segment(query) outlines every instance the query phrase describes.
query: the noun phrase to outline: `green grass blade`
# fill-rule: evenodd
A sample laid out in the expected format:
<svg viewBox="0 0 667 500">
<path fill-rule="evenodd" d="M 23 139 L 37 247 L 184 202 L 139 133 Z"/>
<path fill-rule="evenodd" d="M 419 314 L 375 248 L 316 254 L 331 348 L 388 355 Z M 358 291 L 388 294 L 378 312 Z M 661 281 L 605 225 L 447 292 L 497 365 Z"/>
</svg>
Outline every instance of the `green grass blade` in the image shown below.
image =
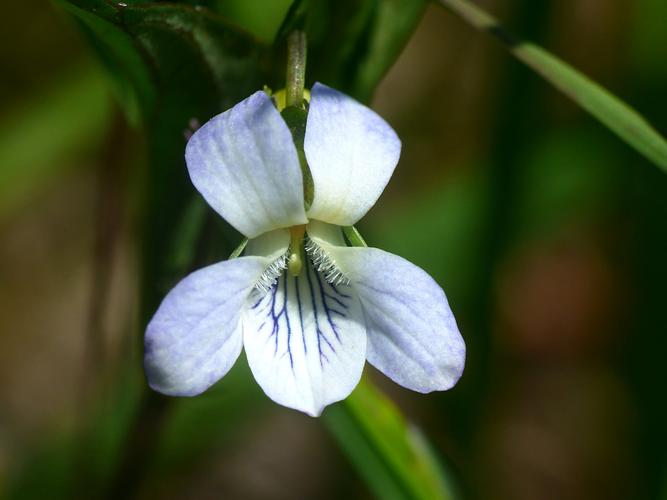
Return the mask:
<svg viewBox="0 0 667 500">
<path fill-rule="evenodd" d="M 667 172 L 667 141 L 639 113 L 595 82 L 549 52 L 534 44 L 518 39 L 504 29 L 496 19 L 481 9 L 465 0 L 438 0 L 440 4 L 457 15 L 469 24 L 478 29 L 489 33 L 502 43 L 516 58 L 532 69 L 555 87 L 596 118 L 604 125 L 615 133 L 623 140 L 655 164 Z"/>
<path fill-rule="evenodd" d="M 419 430 L 408 422 L 391 400 L 382 394 L 368 379 L 364 378 L 352 394 L 342 403 L 329 408 L 324 416 L 327 425 L 343 450 L 379 499 L 416 499 L 433 500 L 454 498 L 446 476 Z"/>
</svg>

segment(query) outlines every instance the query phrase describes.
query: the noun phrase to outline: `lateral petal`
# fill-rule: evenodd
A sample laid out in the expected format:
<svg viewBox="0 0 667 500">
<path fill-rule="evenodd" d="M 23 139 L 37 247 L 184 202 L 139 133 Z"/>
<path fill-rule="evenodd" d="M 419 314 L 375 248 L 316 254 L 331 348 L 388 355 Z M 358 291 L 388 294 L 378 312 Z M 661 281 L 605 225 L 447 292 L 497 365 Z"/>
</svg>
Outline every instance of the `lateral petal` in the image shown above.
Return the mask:
<svg viewBox="0 0 667 500">
<path fill-rule="evenodd" d="M 465 362 L 465 345 L 443 290 L 426 272 L 403 258 L 375 248 L 345 247 L 331 239 L 331 226 L 310 223 L 309 234 L 312 240 L 320 246 L 350 282 L 360 298 L 365 318 L 368 338 L 368 361 L 398 384 L 415 391 L 424 393 L 452 388 L 461 376 Z"/>
<path fill-rule="evenodd" d="M 242 348 L 241 312 L 254 285 L 271 262 L 269 257 L 251 256 L 221 262 L 196 271 L 186 277 L 170 291 L 147 326 L 145 337 L 145 349 L 144 366 L 149 385 L 156 391 L 173 396 L 193 396 L 201 393 L 225 375 L 234 364 Z"/>
<path fill-rule="evenodd" d="M 232 108 L 214 117 L 193 134 L 186 147 L 185 157 L 192 182 L 212 208 L 240 232 L 250 239 L 270 230 L 306 223 L 303 193 L 303 180 L 297 153 L 290 131 L 269 97 L 262 91 L 258 91 Z"/>
</svg>

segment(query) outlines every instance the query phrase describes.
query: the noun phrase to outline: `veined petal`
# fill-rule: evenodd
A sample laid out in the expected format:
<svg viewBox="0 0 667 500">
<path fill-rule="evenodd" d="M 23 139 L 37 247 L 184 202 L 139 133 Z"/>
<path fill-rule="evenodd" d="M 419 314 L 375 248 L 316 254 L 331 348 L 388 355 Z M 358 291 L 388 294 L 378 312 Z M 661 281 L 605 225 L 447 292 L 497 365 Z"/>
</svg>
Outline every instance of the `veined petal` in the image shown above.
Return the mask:
<svg viewBox="0 0 667 500">
<path fill-rule="evenodd" d="M 314 182 L 314 200 L 308 212 L 308 217 L 343 226 L 354 224 L 373 206 L 391 177 L 400 155 L 401 143 L 394 131 L 383 119 L 370 109 L 350 97 L 317 82 L 312 89 L 305 135 L 304 150 Z"/>
<path fill-rule="evenodd" d="M 193 272 L 176 285 L 165 298 L 147 327 L 145 338 L 145 351 L 144 366 L 149 385 L 155 390 L 168 395 L 179 396 L 194 396 L 204 391 L 227 373 L 236 360 L 242 348 L 241 313 L 254 286 L 271 262 L 270 257 L 252 256 L 221 262 Z"/>
<path fill-rule="evenodd" d="M 258 91 L 229 110 L 213 118 L 193 134 L 186 147 L 186 161 L 192 182 L 213 209 L 245 236 L 252 238 L 273 229 L 306 223 L 303 194 L 303 180 L 297 153 L 290 131 L 269 97 L 263 91 Z"/>
<path fill-rule="evenodd" d="M 366 356 L 366 336 L 359 301 L 348 285 L 332 286 L 326 282 L 307 260 L 298 278 L 284 273 L 268 293 L 253 292 L 251 301 L 242 318 L 245 350 L 250 367 L 257 381 L 268 396 L 279 404 L 305 412 L 312 416 L 318 416 L 325 406 L 348 396 L 360 380 Z"/>
<path fill-rule="evenodd" d="M 412 390 L 424 393 L 452 388 L 461 376 L 465 361 L 465 345 L 443 290 L 426 272 L 402 258 L 378 249 L 340 246 L 340 239 L 331 233 L 331 227 L 320 223 L 311 223 L 308 228 L 310 238 L 328 254 L 332 263 L 351 281 L 352 286 L 359 296 L 365 317 L 368 339 L 368 361 L 395 382 Z"/>
</svg>

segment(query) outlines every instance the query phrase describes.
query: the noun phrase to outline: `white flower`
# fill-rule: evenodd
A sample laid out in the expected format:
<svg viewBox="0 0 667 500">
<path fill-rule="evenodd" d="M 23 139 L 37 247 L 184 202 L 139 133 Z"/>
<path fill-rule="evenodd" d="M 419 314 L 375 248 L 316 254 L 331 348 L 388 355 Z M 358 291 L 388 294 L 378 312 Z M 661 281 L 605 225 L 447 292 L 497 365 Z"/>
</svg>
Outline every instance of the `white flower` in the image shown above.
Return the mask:
<svg viewBox="0 0 667 500">
<path fill-rule="evenodd" d="M 374 112 L 348 96 L 318 83 L 312 90 L 305 135 L 304 149 L 314 186 L 313 204 L 305 209 L 302 173 L 291 133 L 271 99 L 261 90 L 208 122 L 193 135 L 186 147 L 186 160 L 192 182 L 213 209 L 250 240 L 242 257 L 215 264 L 188 275 L 167 295 L 146 329 L 145 369 L 151 388 L 175 397 L 199 395 L 227 373 L 244 348 L 255 379 L 270 398 L 281 404 L 317 416 L 327 405 L 347 397 L 359 382 L 366 359 L 398 384 L 423 393 L 451 388 L 462 374 L 466 348 L 441 287 L 422 270 L 400 257 L 375 248 L 347 247 L 340 226 L 354 225 L 375 203 L 391 176 L 400 156 L 400 142 L 392 128 Z"/>
</svg>

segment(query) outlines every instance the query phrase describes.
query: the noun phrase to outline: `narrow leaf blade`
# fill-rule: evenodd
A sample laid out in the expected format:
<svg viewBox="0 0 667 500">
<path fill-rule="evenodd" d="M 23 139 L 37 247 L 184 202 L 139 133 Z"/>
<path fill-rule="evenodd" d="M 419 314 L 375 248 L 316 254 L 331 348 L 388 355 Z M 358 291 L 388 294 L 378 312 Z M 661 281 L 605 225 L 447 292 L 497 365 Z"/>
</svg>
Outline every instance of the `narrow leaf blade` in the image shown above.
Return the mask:
<svg viewBox="0 0 667 500">
<path fill-rule="evenodd" d="M 487 32 L 499 41 L 519 60 L 525 64 L 584 109 L 636 150 L 662 169 L 667 173 L 667 140 L 651 126 L 638 112 L 595 82 L 568 64 L 537 45 L 520 40 L 507 31 L 498 21 L 485 11 L 466 0 L 439 0 L 440 4 L 477 29 Z"/>
<path fill-rule="evenodd" d="M 569 65 L 536 45 L 526 43 L 516 48 L 516 56 L 535 71 L 591 114 L 626 142 L 658 166 L 667 172 L 667 142 L 638 112 L 595 82 L 579 72 Z"/>
<path fill-rule="evenodd" d="M 427 445 L 424 438 L 417 428 L 409 423 L 390 399 L 380 392 L 368 379 L 364 378 L 352 394 L 344 402 L 329 409 L 324 416 L 327 425 L 343 450 L 365 479 L 378 498 L 446 500 L 454 498 L 452 489 L 448 484 L 447 476 Z"/>
</svg>

